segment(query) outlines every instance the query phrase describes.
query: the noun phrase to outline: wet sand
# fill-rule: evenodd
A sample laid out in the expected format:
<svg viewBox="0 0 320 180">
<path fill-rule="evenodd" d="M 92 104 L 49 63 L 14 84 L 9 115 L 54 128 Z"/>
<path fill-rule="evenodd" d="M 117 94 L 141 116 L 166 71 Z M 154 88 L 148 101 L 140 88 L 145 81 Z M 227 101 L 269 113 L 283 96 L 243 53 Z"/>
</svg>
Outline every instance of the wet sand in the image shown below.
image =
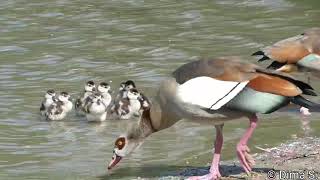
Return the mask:
<svg viewBox="0 0 320 180">
<path fill-rule="evenodd" d="M 314 137 L 307 137 L 303 138 L 299 138 L 287 142 L 275 147 L 263 148 L 255 146 L 264 153 L 254 154 L 253 155 L 256 161 L 256 165 L 254 166 L 253 171 L 250 175 L 245 174 L 240 165 L 238 160 L 226 161 L 221 161 L 220 171 L 223 177 L 222 179 L 280 179 L 279 176 L 283 179 L 320 179 L 320 138 Z M 184 179 L 189 176 L 208 174 L 209 167 L 204 167 L 202 168 L 188 168 L 176 173 L 171 176 L 163 177 L 158 179 Z"/>
</svg>

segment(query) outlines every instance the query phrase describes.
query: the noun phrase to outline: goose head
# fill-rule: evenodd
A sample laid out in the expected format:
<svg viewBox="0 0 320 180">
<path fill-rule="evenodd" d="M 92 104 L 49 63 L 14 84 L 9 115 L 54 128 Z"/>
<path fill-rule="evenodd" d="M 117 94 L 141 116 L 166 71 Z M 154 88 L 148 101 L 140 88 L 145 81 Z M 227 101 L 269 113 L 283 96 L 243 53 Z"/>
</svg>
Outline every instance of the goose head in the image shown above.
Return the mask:
<svg viewBox="0 0 320 180">
<path fill-rule="evenodd" d="M 157 102 L 154 102 L 151 106 L 151 108 L 147 110 L 144 110 L 138 123 L 131 127 L 126 133 L 119 136 L 116 140 L 114 144 L 113 155 L 111 160 L 108 166 L 108 170 L 112 169 L 114 167 L 125 157 L 129 155 L 135 151 L 139 146 L 143 144 L 144 140 L 150 135 L 155 132 L 156 132 L 162 128 L 159 126 L 159 122 L 164 120 L 163 119 L 162 110 L 160 106 Z"/>
<path fill-rule="evenodd" d="M 142 144 L 144 138 L 139 138 L 129 134 L 123 134 L 125 135 L 120 135 L 116 140 L 114 146 L 113 154 L 112 159 L 108 166 L 108 170 L 112 169 L 115 166 L 126 156 L 130 154 Z"/>
<path fill-rule="evenodd" d="M 130 129 L 126 133 L 119 136 L 116 140 L 114 144 L 113 154 L 112 159 L 108 166 L 108 170 L 109 170 L 116 166 L 122 159 L 136 150 L 144 141 L 148 136 L 160 130 L 170 126 L 177 122 L 181 118 L 175 113 L 174 108 L 171 104 L 170 100 L 174 99 L 173 96 L 176 90 L 171 87 L 175 84 L 175 80 L 168 83 L 162 83 L 159 90 L 158 95 L 150 104 L 150 108 L 144 109 L 142 113 L 141 117 L 138 123 Z"/>
</svg>

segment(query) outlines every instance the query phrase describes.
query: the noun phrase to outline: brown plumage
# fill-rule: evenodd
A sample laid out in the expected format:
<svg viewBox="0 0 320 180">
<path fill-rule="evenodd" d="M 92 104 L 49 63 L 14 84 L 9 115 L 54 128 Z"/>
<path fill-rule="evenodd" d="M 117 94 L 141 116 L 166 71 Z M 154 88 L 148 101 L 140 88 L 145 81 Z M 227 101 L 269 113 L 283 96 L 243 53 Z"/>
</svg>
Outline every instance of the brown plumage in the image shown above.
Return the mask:
<svg viewBox="0 0 320 180">
<path fill-rule="evenodd" d="M 273 64 L 268 67 L 271 68 L 278 69 L 282 66 L 288 64 L 296 64 L 300 60 L 310 54 L 315 54 L 320 55 L 320 28 L 312 28 L 305 30 L 305 32 L 299 35 L 294 36 L 280 41 L 257 52 L 253 53 L 253 55 L 258 56 L 262 55 L 262 58 L 258 61 L 262 61 L 270 59 L 274 60 Z M 287 67 L 279 70 L 283 72 L 291 72 L 297 70 L 291 67 Z"/>
<path fill-rule="evenodd" d="M 259 74 L 256 78 L 252 79 L 248 84 L 249 87 L 255 90 L 261 92 L 265 92 L 280 95 L 294 97 L 292 96 L 296 96 L 302 93 L 302 92 L 297 86 L 290 82 L 286 80 L 271 75 Z"/>
<path fill-rule="evenodd" d="M 218 80 L 240 82 L 249 81 L 248 86 L 257 91 L 269 93 L 286 96 L 296 96 L 302 93 L 298 86 L 294 84 L 295 80 L 291 82 L 282 77 L 288 77 L 280 73 L 276 72 L 271 73 L 267 70 L 265 70 L 256 65 L 240 61 L 240 58 L 236 57 L 224 57 L 222 58 L 218 58 L 216 59 L 195 61 L 184 65 L 179 68 L 173 72 L 173 76 L 176 78 L 177 82 L 181 84 L 193 78 L 200 76 L 206 76 L 211 77 Z"/>
</svg>

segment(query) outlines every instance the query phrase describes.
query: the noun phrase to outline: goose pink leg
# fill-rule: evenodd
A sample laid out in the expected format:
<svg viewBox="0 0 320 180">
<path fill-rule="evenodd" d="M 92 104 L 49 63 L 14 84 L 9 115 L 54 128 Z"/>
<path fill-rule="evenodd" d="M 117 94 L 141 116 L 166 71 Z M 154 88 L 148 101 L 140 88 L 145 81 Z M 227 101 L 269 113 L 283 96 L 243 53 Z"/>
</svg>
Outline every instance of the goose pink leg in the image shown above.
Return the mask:
<svg viewBox="0 0 320 180">
<path fill-rule="evenodd" d="M 221 176 L 220 171 L 219 173 L 219 168 L 220 156 L 223 143 L 223 136 L 222 131 L 223 125 L 219 125 L 221 126 L 215 126 L 216 130 L 216 139 L 214 147 L 214 151 L 213 160 L 210 169 L 210 173 L 206 175 L 202 176 L 193 176 L 188 178 L 188 180 L 215 180 L 220 178 Z"/>
<path fill-rule="evenodd" d="M 252 171 L 252 167 L 254 164 L 255 163 L 253 157 L 249 154 L 250 150 L 247 145 L 248 141 L 252 135 L 257 125 L 258 118 L 255 114 L 251 119 L 250 117 L 250 124 L 249 128 L 248 128 L 238 144 L 236 149 L 237 151 L 237 155 L 241 165 L 247 174 L 248 174 Z"/>
<path fill-rule="evenodd" d="M 300 109 L 300 113 L 304 116 L 308 116 L 312 114 L 310 113 L 308 108 L 302 107 Z"/>
<path fill-rule="evenodd" d="M 301 107 L 300 110 L 301 116 L 300 120 L 301 122 L 301 126 L 305 134 L 305 135 L 309 135 L 310 131 L 311 131 L 310 124 L 310 119 L 307 117 L 312 114 L 308 111 L 310 110 L 304 107 Z"/>
<path fill-rule="evenodd" d="M 305 117 L 311 115 L 311 113 L 310 113 L 308 108 L 301 106 L 300 109 L 300 113 L 303 114 L 301 115 Z M 307 79 L 308 84 L 311 84 L 311 78 L 309 73 L 308 72 L 309 76 L 308 74 Z"/>
</svg>

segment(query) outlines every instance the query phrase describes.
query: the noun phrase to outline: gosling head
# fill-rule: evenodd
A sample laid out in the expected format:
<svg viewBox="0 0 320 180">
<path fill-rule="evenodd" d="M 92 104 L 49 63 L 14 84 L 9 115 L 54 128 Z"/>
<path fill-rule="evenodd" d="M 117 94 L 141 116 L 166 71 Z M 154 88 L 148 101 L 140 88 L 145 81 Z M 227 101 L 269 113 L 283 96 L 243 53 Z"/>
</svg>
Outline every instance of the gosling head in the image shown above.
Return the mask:
<svg viewBox="0 0 320 180">
<path fill-rule="evenodd" d="M 111 91 L 111 87 L 108 83 L 104 82 L 101 82 L 98 86 L 97 90 L 99 91 L 97 92 L 104 93 L 110 93 Z"/>
<path fill-rule="evenodd" d="M 59 96 L 58 95 L 58 100 L 64 102 L 70 101 L 71 96 L 66 92 L 61 92 Z"/>
<path fill-rule="evenodd" d="M 127 97 L 131 100 L 140 100 L 141 99 L 141 95 L 138 91 L 137 89 L 133 88 L 134 89 L 130 89 L 127 94 Z"/>
<path fill-rule="evenodd" d="M 133 88 L 136 88 L 135 83 L 131 80 L 129 80 L 125 82 L 125 90 L 127 90 L 127 91 Z"/>
<path fill-rule="evenodd" d="M 54 90 L 53 89 L 49 89 L 49 91 L 48 89 L 45 95 L 45 98 L 48 99 L 53 99 L 54 98 L 56 94 Z"/>
<path fill-rule="evenodd" d="M 86 88 L 84 88 L 86 92 L 92 92 L 96 90 L 95 83 L 94 82 L 90 80 L 91 81 L 86 82 L 85 87 Z"/>
</svg>

